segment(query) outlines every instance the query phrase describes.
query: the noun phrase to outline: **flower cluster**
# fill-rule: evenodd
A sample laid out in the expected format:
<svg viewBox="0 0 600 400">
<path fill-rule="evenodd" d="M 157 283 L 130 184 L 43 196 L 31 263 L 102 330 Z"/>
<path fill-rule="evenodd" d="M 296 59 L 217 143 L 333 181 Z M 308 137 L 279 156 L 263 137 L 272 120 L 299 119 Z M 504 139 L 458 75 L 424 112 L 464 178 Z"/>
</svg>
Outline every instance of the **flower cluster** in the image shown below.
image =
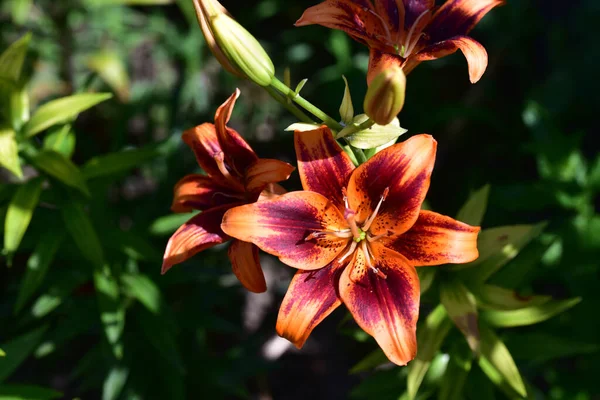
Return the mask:
<svg viewBox="0 0 600 400">
<path fill-rule="evenodd" d="M 340 110 L 342 122 L 336 121 L 299 95 L 300 87 L 293 90 L 275 78 L 273 64 L 256 39 L 238 24 L 216 0 L 194 0 L 198 20 L 211 50 L 227 71 L 267 88 L 269 93 L 302 121 L 293 126 L 297 165 L 303 190 L 286 193 L 277 183 L 287 179 L 295 168 L 278 160 L 260 159 L 236 131 L 227 126 L 239 89 L 217 111 L 214 124 L 203 124 L 183 133 L 183 141 L 192 149 L 205 175 L 187 175 L 176 185 L 172 209 L 176 212 L 202 211 L 183 225 L 170 239 L 164 257 L 163 272 L 208 248 L 231 240 L 229 255 L 235 274 L 246 288 L 257 293 L 267 289 L 258 259 L 258 248 L 277 257 L 285 264 L 297 270 L 280 308 L 276 330 L 300 349 L 314 328 L 336 308 L 343 303 L 363 330 L 373 336 L 390 361 L 402 366 L 417 354 L 416 326 L 419 314 L 420 285 L 417 267 L 471 262 L 478 257 L 477 238 L 480 229 L 422 208 L 435 162 L 437 142 L 430 135 L 420 134 L 396 144 L 397 138 L 405 132 L 396 118 L 405 102 L 406 75 L 422 61 L 440 58 L 461 49 L 468 62 L 471 82 L 478 82 L 487 67 L 487 53 L 482 45 L 466 35 L 489 10 L 503 2 L 498 0 L 449 0 L 437 9 L 434 0 L 327 0 L 306 10 L 295 26 L 315 24 L 342 30 L 369 47 L 368 92 L 364 101 L 365 115 L 355 117 L 348 86 Z"/>
</svg>

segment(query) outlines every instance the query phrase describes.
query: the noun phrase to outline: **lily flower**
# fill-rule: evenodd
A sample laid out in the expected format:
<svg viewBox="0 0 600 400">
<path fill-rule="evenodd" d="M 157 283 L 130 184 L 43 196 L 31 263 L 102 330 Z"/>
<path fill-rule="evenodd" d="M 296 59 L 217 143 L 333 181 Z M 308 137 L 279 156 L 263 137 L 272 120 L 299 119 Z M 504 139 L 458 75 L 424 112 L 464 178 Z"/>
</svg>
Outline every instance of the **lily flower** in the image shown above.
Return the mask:
<svg viewBox="0 0 600 400">
<path fill-rule="evenodd" d="M 182 139 L 194 152 L 198 163 L 207 175 L 193 174 L 185 176 L 175 186 L 172 207 L 173 212 L 189 212 L 195 209 L 203 211 L 184 224 L 172 235 L 166 247 L 161 273 L 166 273 L 172 266 L 188 259 L 201 251 L 232 239 L 220 229 L 221 220 L 225 212 L 233 207 L 257 201 L 260 197 L 269 198 L 286 191 L 275 183 L 286 180 L 294 169 L 290 164 L 275 159 L 260 159 L 246 142 L 234 129 L 227 127 L 235 102 L 241 93 L 237 88 L 235 93 L 224 103 L 218 109 L 215 116 L 215 124 L 205 123 L 183 133 Z M 262 292 L 266 290 L 266 283 L 258 258 L 258 249 L 253 244 L 233 239 L 228 254 L 235 274 L 243 285 L 249 290 L 255 292 Z"/>
<path fill-rule="evenodd" d="M 356 40 L 368 46 L 370 50 L 369 66 L 367 79 L 369 83 L 382 71 L 393 65 L 402 67 L 406 75 L 422 61 L 437 59 L 461 50 L 468 62 L 470 80 L 473 84 L 478 81 L 486 70 L 488 60 L 487 52 L 481 44 L 467 35 L 486 13 L 496 6 L 503 4 L 505 0 L 449 0 L 435 10 L 435 0 L 327 0 L 307 9 L 295 25 L 300 26 L 318 24 L 329 28 L 343 30 Z"/>
<path fill-rule="evenodd" d="M 327 126 L 315 130 L 295 133 L 295 145 L 303 191 L 290 192 L 274 199 L 233 208 L 225 213 L 221 227 L 227 234 L 240 240 L 252 242 L 265 251 L 278 257 L 284 263 L 299 270 L 294 276 L 280 309 L 277 324 L 277 332 L 301 348 L 314 328 L 343 302 L 362 329 L 374 337 L 389 359 L 399 365 L 404 365 L 416 355 L 416 326 L 419 310 L 419 281 L 415 267 L 472 261 L 478 257 L 476 242 L 479 229 L 434 212 L 421 210 L 421 205 L 428 190 L 436 152 L 436 141 L 429 135 L 418 135 L 402 143 L 393 145 L 379 152 L 365 163 L 356 168 L 334 139 Z"/>
</svg>

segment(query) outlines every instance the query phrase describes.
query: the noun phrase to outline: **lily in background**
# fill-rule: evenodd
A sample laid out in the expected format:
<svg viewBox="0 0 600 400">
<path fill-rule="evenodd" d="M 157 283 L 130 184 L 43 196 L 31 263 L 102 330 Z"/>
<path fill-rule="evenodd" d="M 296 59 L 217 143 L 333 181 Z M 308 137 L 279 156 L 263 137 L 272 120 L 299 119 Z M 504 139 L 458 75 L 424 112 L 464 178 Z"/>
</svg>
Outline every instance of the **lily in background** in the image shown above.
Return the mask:
<svg viewBox="0 0 600 400">
<path fill-rule="evenodd" d="M 203 211 L 189 220 L 174 233 L 167 244 L 163 260 L 162 273 L 168 271 L 172 266 L 188 259 L 201 251 L 232 239 L 220 229 L 221 220 L 225 212 L 233 207 L 257 201 L 261 197 L 268 197 L 286 192 L 276 182 L 286 180 L 294 169 L 290 164 L 272 159 L 260 159 L 246 142 L 234 129 L 227 127 L 235 102 L 241 93 L 237 88 L 235 93 L 224 103 L 218 109 L 215 116 L 215 124 L 205 123 L 183 133 L 182 139 L 194 152 L 198 163 L 207 175 L 193 174 L 185 176 L 175 185 L 172 211 L 181 213 L 199 210 Z M 233 239 L 228 254 L 235 274 L 243 285 L 249 290 L 255 292 L 262 292 L 266 290 L 266 283 L 259 261 L 257 248 L 253 244 Z"/>
<path fill-rule="evenodd" d="M 281 261 L 299 270 L 294 276 L 280 309 L 277 324 L 277 332 L 301 348 L 314 328 L 341 303 L 345 304 L 361 328 L 374 337 L 389 359 L 399 365 L 404 365 L 415 356 L 417 348 L 415 331 L 419 312 L 420 285 L 415 266 L 423 266 L 470 262 L 478 257 L 476 238 L 480 229 L 433 212 L 420 210 L 428 189 L 436 152 L 436 142 L 430 135 L 418 135 L 402 143 L 393 145 L 381 151 L 356 169 L 348 156 L 334 140 L 328 127 L 295 133 L 295 145 L 303 191 L 292 192 L 271 199 L 230 209 L 223 217 L 222 229 L 230 236 L 253 243 L 265 251 L 279 257 Z"/>
<path fill-rule="evenodd" d="M 369 68 L 367 78 L 369 83 L 382 71 L 393 65 L 402 67 L 406 75 L 421 62 L 440 58 L 461 50 L 468 62 L 470 80 L 473 84 L 478 81 L 485 71 L 488 61 L 487 52 L 481 44 L 467 35 L 480 20 L 494 7 L 503 4 L 504 0 L 448 0 L 439 8 L 435 9 L 435 0 L 355 0 L 326 0 L 318 5 L 308 8 L 295 25 L 300 26 L 315 24 L 344 31 L 354 39 L 368 46 L 370 50 Z"/>
</svg>

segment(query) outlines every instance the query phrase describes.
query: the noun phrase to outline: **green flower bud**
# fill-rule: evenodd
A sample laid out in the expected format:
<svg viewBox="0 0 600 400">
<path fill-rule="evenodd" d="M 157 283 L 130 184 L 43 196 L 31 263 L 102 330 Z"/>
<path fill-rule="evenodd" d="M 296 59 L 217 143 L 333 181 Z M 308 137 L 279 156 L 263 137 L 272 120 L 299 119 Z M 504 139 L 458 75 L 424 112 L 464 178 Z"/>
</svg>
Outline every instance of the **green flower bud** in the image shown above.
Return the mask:
<svg viewBox="0 0 600 400">
<path fill-rule="evenodd" d="M 401 110 L 404 104 L 406 83 L 406 76 L 400 67 L 395 67 L 383 71 L 376 76 L 370 84 L 364 100 L 364 109 L 366 114 L 379 125 L 388 125 L 397 115 Z"/>
</svg>

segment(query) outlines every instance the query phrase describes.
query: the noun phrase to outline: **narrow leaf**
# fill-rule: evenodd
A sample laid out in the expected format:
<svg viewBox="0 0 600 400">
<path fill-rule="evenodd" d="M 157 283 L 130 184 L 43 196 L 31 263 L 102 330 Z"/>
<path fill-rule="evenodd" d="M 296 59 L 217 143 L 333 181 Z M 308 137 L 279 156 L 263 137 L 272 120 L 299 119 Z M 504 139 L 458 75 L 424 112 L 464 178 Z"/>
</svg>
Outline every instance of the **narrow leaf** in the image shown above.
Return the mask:
<svg viewBox="0 0 600 400">
<path fill-rule="evenodd" d="M 494 311 L 496 310 L 485 311 L 481 313 L 481 319 L 485 321 L 488 325 L 496 327 L 511 327 L 531 325 L 544 321 L 574 306 L 580 302 L 582 298 L 576 298 L 560 301 L 550 301 L 536 306 L 532 306 L 516 310 L 506 311 Z"/>
<path fill-rule="evenodd" d="M 471 195 L 467 201 L 458 212 L 457 216 L 457 220 L 461 221 L 474 226 L 480 226 L 486 211 L 490 189 L 490 184 L 484 186 Z"/>
<path fill-rule="evenodd" d="M 60 230 L 48 230 L 40 237 L 33 252 L 28 259 L 26 272 L 21 284 L 14 309 L 15 313 L 19 313 L 27 302 L 43 282 L 45 277 L 58 249 L 64 238 L 64 233 Z"/>
<path fill-rule="evenodd" d="M 294 92 L 297 96 L 298 95 L 305 85 L 307 83 L 308 79 L 304 78 L 306 79 L 301 80 L 298 84 Z"/>
<path fill-rule="evenodd" d="M 120 299 L 119 288 L 118 284 L 109 267 L 106 265 L 101 268 L 97 268 L 94 272 L 94 280 L 100 313 L 100 318 L 103 325 L 106 338 L 112 349 L 114 355 L 117 359 L 121 359 L 123 355 L 122 335 L 125 323 L 125 311 Z"/>
<path fill-rule="evenodd" d="M 18 148 L 16 140 L 16 135 L 14 130 L 8 127 L 0 127 L 0 167 L 4 167 L 21 180 L 23 176 L 18 154 Z"/>
<path fill-rule="evenodd" d="M 8 384 L 0 385 L 0 400 L 49 400 L 62 398 L 63 394 L 52 389 L 32 385 Z"/>
<path fill-rule="evenodd" d="M 116 366 L 111 369 L 105 380 L 103 385 L 102 400 L 117 400 L 126 384 L 129 373 L 129 369 L 125 367 L 121 366 Z"/>
<path fill-rule="evenodd" d="M 57 129 L 52 130 L 49 134 L 45 136 L 43 145 L 44 149 L 53 150 L 61 154 L 67 158 L 70 159 L 74 153 L 76 141 L 75 136 L 71 129 L 71 125 L 67 124 Z"/>
<path fill-rule="evenodd" d="M 87 179 L 110 175 L 116 173 L 122 172 L 138 166 L 157 156 L 159 153 L 156 147 L 149 147 L 140 149 L 123 151 L 95 157 L 88 161 L 82 168 L 83 176 Z"/>
<path fill-rule="evenodd" d="M 142 308 L 136 315 L 136 318 L 147 339 L 163 358 L 169 362 L 178 372 L 183 373 L 185 369 L 178 347 L 168 320 L 162 315 L 156 315 L 149 312 Z"/>
<path fill-rule="evenodd" d="M 424 323 L 420 325 L 417 331 L 417 340 L 419 347 L 416 358 L 408 365 L 407 390 L 410 400 L 414 399 L 435 355 L 438 351 L 451 328 L 452 324 L 444 307 L 440 304 L 428 315 Z"/>
<path fill-rule="evenodd" d="M 90 219 L 83 209 L 81 205 L 73 200 L 64 202 L 61 208 L 64 223 L 67 230 L 73 239 L 78 249 L 85 258 L 97 268 L 102 267 L 104 258 L 102 246 Z"/>
<path fill-rule="evenodd" d="M 348 82 L 345 76 L 342 77 L 344 81 L 345 85 L 344 93 L 341 105 L 339 111 L 342 121 L 346 124 L 352 123 L 354 116 L 354 110 L 353 106 L 349 87 Z"/>
<path fill-rule="evenodd" d="M 5 343 L 1 346 L 7 354 L 7 356 L 0 359 L 0 383 L 8 377 L 22 364 L 31 353 L 39 342 L 46 331 L 47 327 L 42 327 L 16 338 L 9 342 Z"/>
<path fill-rule="evenodd" d="M 338 133 L 337 138 L 343 138 L 352 146 L 362 149 L 370 149 L 385 145 L 395 140 L 402 135 L 408 131 L 400 126 L 399 121 L 396 117 L 390 124 L 384 126 L 376 124 L 366 129 L 360 129 L 359 125 L 366 120 L 367 116 L 362 114 L 355 117 L 353 124 L 347 126 Z"/>
<path fill-rule="evenodd" d="M 485 309 L 496 310 L 514 310 L 531 306 L 537 306 L 545 303 L 551 300 L 551 296 L 539 296 L 535 295 L 531 296 L 521 296 L 514 290 L 492 285 L 483 285 L 472 288 L 474 294 L 475 294 L 478 306 Z"/>
<path fill-rule="evenodd" d="M 456 345 L 450 352 L 447 368 L 441 381 L 438 396 L 438 400 L 460 400 L 464 398 L 463 390 L 472 365 L 473 357 L 472 353 L 466 345 L 460 346 Z"/>
<path fill-rule="evenodd" d="M 111 93 L 80 93 L 47 102 L 38 108 L 34 113 L 24 128 L 24 136 L 30 137 L 35 135 L 54 125 L 62 123 L 69 122 L 80 113 L 112 97 Z"/>
<path fill-rule="evenodd" d="M 39 319 L 44 317 L 61 305 L 69 296 L 74 290 L 89 281 L 89 277 L 81 271 L 70 270 L 69 272 L 57 276 L 53 276 L 54 280 L 49 289 L 40 296 L 33 304 L 30 310 L 32 316 Z"/>
<path fill-rule="evenodd" d="M 32 5 L 34 0 L 20 0 L 12 2 L 11 13 L 14 24 L 22 25 L 26 22 Z"/>
<path fill-rule="evenodd" d="M 10 261 L 12 254 L 17 250 L 26 231 L 31 221 L 35 209 L 37 205 L 42 188 L 42 181 L 39 177 L 19 186 L 10 203 L 7 210 L 4 229 L 4 250 L 8 256 Z"/>
<path fill-rule="evenodd" d="M 150 234 L 157 236 L 166 236 L 171 234 L 175 232 L 178 228 L 195 215 L 194 213 L 184 213 L 180 214 L 173 214 L 160 217 L 153 221 L 150 225 L 149 230 Z"/>
<path fill-rule="evenodd" d="M 521 332 L 517 335 L 512 336 L 506 343 L 517 360 L 526 360 L 538 363 L 543 363 L 552 360 L 565 357 L 570 357 L 581 354 L 591 354 L 600 351 L 600 343 L 583 343 L 579 340 L 570 336 L 569 337 L 557 336 L 551 333 L 536 332 L 528 333 Z"/>
<path fill-rule="evenodd" d="M 484 324 L 480 324 L 481 346 L 481 355 L 479 361 L 480 366 L 486 374 L 496 385 L 500 386 L 505 382 L 511 387 L 520 395 L 526 397 L 526 389 L 517 367 L 510 353 L 502 341 L 497 337 L 493 331 Z M 497 372 L 496 376 L 489 367 L 491 366 Z"/>
<path fill-rule="evenodd" d="M 0 347 L 0 357 L 5 357 L 6 355 L 6 354 Z"/>
<path fill-rule="evenodd" d="M 143 304 L 148 310 L 154 314 L 160 313 L 162 300 L 160 290 L 152 280 L 145 275 L 139 274 L 135 275 L 124 275 L 120 277 L 125 291 L 128 295 L 135 298 Z"/>
<path fill-rule="evenodd" d="M 459 280 L 447 280 L 440 283 L 440 300 L 446 311 L 457 327 L 464 335 L 471 349 L 474 353 L 478 353 L 479 347 L 478 315 L 475 297 Z"/>
<path fill-rule="evenodd" d="M 349 372 L 352 374 L 370 370 L 381 365 L 389 363 L 389 360 L 382 350 L 378 348 L 365 357 L 359 362 L 355 365 L 352 368 Z"/>
<path fill-rule="evenodd" d="M 31 157 L 31 162 L 38 168 L 57 179 L 66 185 L 70 186 L 80 191 L 87 196 L 91 195 L 79 168 L 63 155 L 53 150 L 43 150 Z"/>
<path fill-rule="evenodd" d="M 121 102 L 127 102 L 129 98 L 129 94 L 130 82 L 125 65 L 121 57 L 117 52 L 109 50 L 103 50 L 92 55 L 87 61 L 88 68 L 97 73 L 102 79 L 117 95 Z"/>
<path fill-rule="evenodd" d="M 7 79 L 15 83 L 19 80 L 21 73 L 23 64 L 31 37 L 31 34 L 28 33 L 16 41 L 3 52 L 0 56 L 0 77 Z"/>
</svg>

